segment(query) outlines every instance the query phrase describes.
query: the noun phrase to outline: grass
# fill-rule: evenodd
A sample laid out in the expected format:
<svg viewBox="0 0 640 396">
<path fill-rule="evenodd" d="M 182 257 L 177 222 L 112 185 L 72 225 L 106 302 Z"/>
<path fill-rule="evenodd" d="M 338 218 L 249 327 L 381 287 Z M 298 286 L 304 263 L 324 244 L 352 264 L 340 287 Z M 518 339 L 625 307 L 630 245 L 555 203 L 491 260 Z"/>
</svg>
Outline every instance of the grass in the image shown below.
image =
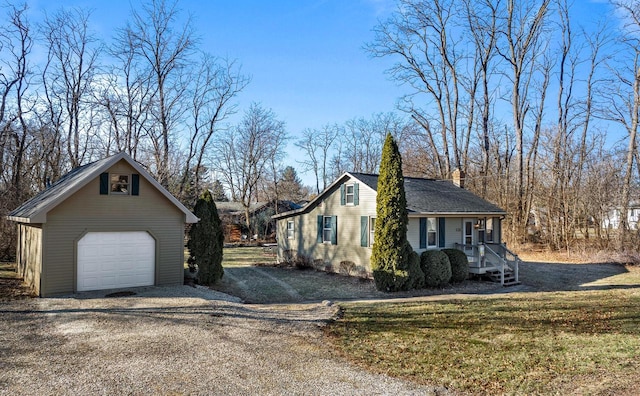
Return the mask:
<svg viewBox="0 0 640 396">
<path fill-rule="evenodd" d="M 219 282 L 211 287 L 216 290 L 236 296 L 249 303 L 296 303 L 306 301 L 315 301 L 357 298 L 380 297 L 381 293 L 377 292 L 369 280 L 363 280 L 353 277 L 348 277 L 311 270 L 301 270 L 293 268 L 280 268 L 272 266 L 275 262 L 275 251 L 269 250 L 262 247 L 229 247 L 224 249 L 222 264 L 225 270 L 225 274 Z"/>
<path fill-rule="evenodd" d="M 636 375 L 640 366 L 640 291 L 632 288 L 579 292 L 519 293 L 506 297 L 453 300 L 424 303 L 391 303 L 343 304 L 344 316 L 325 330 L 332 344 L 347 358 L 371 370 L 431 385 L 442 385 L 460 392 L 479 394 L 547 394 L 551 393 L 592 394 L 631 394 L 640 387 L 640 380 Z"/>
<path fill-rule="evenodd" d="M 275 263 L 276 258 L 275 255 L 275 250 L 271 250 L 261 247 L 230 247 L 228 248 L 224 248 L 223 253 L 223 268 L 231 267 L 252 265 L 262 263 Z"/>
</svg>

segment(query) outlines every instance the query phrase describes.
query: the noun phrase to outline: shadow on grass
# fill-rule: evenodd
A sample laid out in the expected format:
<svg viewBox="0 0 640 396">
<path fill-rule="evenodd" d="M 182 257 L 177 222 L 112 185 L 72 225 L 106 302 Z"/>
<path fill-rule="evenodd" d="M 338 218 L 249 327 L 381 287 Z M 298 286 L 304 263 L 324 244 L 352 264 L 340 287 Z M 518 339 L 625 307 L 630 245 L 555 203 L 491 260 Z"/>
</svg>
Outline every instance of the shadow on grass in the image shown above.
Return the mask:
<svg viewBox="0 0 640 396">
<path fill-rule="evenodd" d="M 591 290 L 626 289 L 640 288 L 640 269 L 634 268 L 630 271 L 625 265 L 605 263 L 571 264 L 529 262 L 523 262 L 520 266 L 520 281 L 527 287 L 524 291 L 568 291 Z"/>
</svg>

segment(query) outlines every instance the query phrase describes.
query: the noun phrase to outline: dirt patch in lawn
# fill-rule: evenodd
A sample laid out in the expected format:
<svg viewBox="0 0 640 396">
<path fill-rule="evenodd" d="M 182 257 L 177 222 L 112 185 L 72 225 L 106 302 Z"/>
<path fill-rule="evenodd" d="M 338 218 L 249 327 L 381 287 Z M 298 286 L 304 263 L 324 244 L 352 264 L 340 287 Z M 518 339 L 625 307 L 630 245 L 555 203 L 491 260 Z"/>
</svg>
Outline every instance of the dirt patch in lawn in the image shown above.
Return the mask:
<svg viewBox="0 0 640 396">
<path fill-rule="evenodd" d="M 307 269 L 285 268 L 269 266 L 249 266 L 242 266 L 226 267 L 224 278 L 211 288 L 241 298 L 244 302 L 257 304 L 274 303 L 282 303 L 319 302 L 325 300 L 333 300 L 346 301 L 364 299 L 376 299 L 403 298 L 445 294 L 473 294 L 497 292 L 503 289 L 499 284 L 487 281 L 478 281 L 468 280 L 462 283 L 448 286 L 444 288 L 426 289 L 394 293 L 381 292 L 376 289 L 373 280 Z"/>
<path fill-rule="evenodd" d="M 15 263 L 0 262 L 0 301 L 4 301 L 30 297 L 34 294 L 29 289 L 23 282 L 21 277 L 17 273 Z"/>
<path fill-rule="evenodd" d="M 590 290 L 640 287 L 640 271 L 638 267 L 604 263 L 567 263 L 535 261 L 522 262 L 519 269 L 521 285 L 513 287 L 502 287 L 497 283 L 481 280 L 470 280 L 440 289 L 427 289 L 396 293 L 388 293 L 377 291 L 372 280 L 353 277 L 313 270 L 301 270 L 294 267 L 279 267 L 273 263 L 259 264 L 265 259 L 263 248 L 235 248 L 225 250 L 225 276 L 213 289 L 238 297 L 249 304 L 314 302 L 326 300 L 343 301 L 366 299 L 384 299 L 459 294 L 471 295 L 520 292 Z"/>
</svg>

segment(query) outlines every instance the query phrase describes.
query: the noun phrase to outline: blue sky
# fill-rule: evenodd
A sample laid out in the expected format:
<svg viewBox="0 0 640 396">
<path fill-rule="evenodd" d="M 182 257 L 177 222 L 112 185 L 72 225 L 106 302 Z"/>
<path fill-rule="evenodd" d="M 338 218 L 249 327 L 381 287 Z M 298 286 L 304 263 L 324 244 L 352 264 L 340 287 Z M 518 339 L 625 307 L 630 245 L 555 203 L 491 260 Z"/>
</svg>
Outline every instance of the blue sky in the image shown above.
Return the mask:
<svg viewBox="0 0 640 396">
<path fill-rule="evenodd" d="M 342 123 L 355 117 L 368 117 L 375 113 L 393 111 L 402 90 L 383 73 L 391 61 L 370 58 L 362 47 L 373 39 L 372 30 L 379 20 L 387 18 L 395 6 L 393 0 L 288 0 L 282 1 L 248 0 L 180 0 L 179 7 L 183 16 L 191 15 L 194 29 L 201 39 L 200 48 L 216 56 L 237 60 L 245 74 L 251 76 L 251 82 L 238 97 L 239 115 L 254 101 L 274 111 L 278 118 L 285 121 L 293 143 L 304 128 L 319 128 L 325 124 Z M 53 2 L 37 0 L 28 2 L 34 19 L 40 19 L 43 11 L 51 13 L 59 7 L 80 7 L 92 10 L 90 21 L 91 27 L 101 39 L 109 42 L 116 28 L 121 27 L 129 17 L 130 9 L 138 7 L 144 2 L 123 0 L 60 0 Z M 290 143 L 288 164 L 299 169 L 297 150 Z M 301 175 L 306 183 L 311 184 L 311 175 Z"/>
<path fill-rule="evenodd" d="M 320 1 L 211 1 L 196 16 L 197 28 L 203 35 L 203 47 L 218 55 L 236 58 L 242 63 L 244 71 L 252 76 L 252 82 L 240 96 L 242 107 L 254 100 L 270 108 L 286 122 L 290 133 L 295 135 L 305 128 L 317 128 L 328 123 L 343 122 L 351 118 L 370 115 L 376 112 L 393 111 L 400 89 L 383 74 L 388 63 L 371 59 L 361 47 L 373 38 L 372 28 L 376 25 L 378 17 L 385 17 L 393 2 L 356 0 L 324 0 Z M 195 9 L 200 2 L 194 0 L 181 3 L 187 9 Z"/>
<path fill-rule="evenodd" d="M 396 100 L 401 91 L 383 72 L 390 62 L 370 59 L 362 47 L 373 39 L 373 29 L 379 18 L 386 18 L 395 5 L 392 0 L 287 0 L 283 1 L 235 0 L 179 0 L 179 7 L 183 16 L 192 15 L 194 29 L 201 39 L 200 48 L 214 55 L 238 60 L 243 72 L 252 78 L 251 84 L 237 98 L 241 109 L 247 108 L 251 102 L 258 102 L 274 111 L 278 117 L 287 123 L 289 134 L 296 135 L 305 128 L 317 128 L 329 123 L 341 123 L 349 119 L 394 110 Z M 136 8 L 144 2 L 123 0 L 60 0 L 53 2 L 38 0 L 29 2 L 33 16 L 38 19 L 42 11 L 52 12 L 58 7 L 80 7 L 92 10 L 91 18 L 92 28 L 98 36 L 108 42 L 116 29 L 125 23 L 132 7 Z"/>
<path fill-rule="evenodd" d="M 368 117 L 374 113 L 394 111 L 397 98 L 404 92 L 383 72 L 392 64 L 390 59 L 372 59 L 363 49 L 364 44 L 373 41 L 373 29 L 379 21 L 387 18 L 395 8 L 394 0 L 180 0 L 179 6 L 184 16 L 192 14 L 195 32 L 201 37 L 200 49 L 218 56 L 238 60 L 244 73 L 251 76 L 252 81 L 237 99 L 240 111 L 247 108 L 251 102 L 258 102 L 267 108 L 271 108 L 281 120 L 285 121 L 294 141 L 304 128 L 318 128 L 326 124 L 341 123 L 356 117 Z M 121 27 L 129 17 L 130 9 L 138 7 L 143 2 L 132 0 L 60 0 L 56 1 L 37 0 L 29 2 L 34 17 L 38 19 L 44 9 L 51 13 L 60 5 L 92 9 L 91 26 L 99 37 L 109 42 L 116 28 Z M 609 14 L 609 7 L 601 0 L 575 0 L 573 17 L 582 24 Z M 291 144 L 289 164 L 296 166 L 296 151 Z"/>
</svg>

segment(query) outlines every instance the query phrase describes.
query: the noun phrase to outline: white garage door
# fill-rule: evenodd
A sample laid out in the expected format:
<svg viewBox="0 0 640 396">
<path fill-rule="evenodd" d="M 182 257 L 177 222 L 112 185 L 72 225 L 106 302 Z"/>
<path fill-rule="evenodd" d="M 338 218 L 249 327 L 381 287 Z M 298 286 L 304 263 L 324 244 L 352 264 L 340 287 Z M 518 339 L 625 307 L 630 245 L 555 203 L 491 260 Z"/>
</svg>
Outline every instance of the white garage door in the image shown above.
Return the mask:
<svg viewBox="0 0 640 396">
<path fill-rule="evenodd" d="M 77 291 L 83 291 L 153 285 L 155 270 L 155 240 L 146 232 L 89 232 L 78 242 L 77 257 Z"/>
</svg>

